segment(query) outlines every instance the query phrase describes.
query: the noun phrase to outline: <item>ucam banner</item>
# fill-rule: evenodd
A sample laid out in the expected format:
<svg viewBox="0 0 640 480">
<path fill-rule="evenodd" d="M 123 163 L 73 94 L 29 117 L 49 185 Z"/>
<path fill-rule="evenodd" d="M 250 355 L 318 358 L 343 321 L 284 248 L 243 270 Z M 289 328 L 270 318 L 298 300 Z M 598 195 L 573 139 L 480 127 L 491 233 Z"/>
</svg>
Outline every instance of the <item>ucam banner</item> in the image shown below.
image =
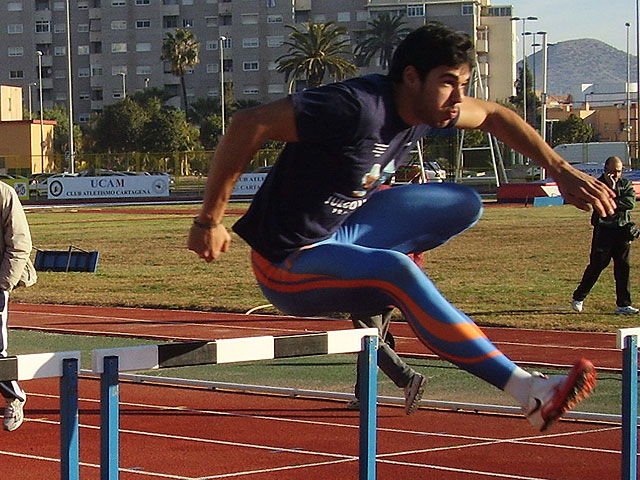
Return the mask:
<svg viewBox="0 0 640 480">
<path fill-rule="evenodd" d="M 169 175 L 123 175 L 119 176 L 50 177 L 48 181 L 48 199 L 64 199 L 115 198 L 150 197 L 162 197 L 169 196 Z"/>
<path fill-rule="evenodd" d="M 252 173 L 248 174 L 242 174 L 236 183 L 232 191 L 231 198 L 251 198 L 256 194 L 267 175 L 267 173 Z"/>
</svg>

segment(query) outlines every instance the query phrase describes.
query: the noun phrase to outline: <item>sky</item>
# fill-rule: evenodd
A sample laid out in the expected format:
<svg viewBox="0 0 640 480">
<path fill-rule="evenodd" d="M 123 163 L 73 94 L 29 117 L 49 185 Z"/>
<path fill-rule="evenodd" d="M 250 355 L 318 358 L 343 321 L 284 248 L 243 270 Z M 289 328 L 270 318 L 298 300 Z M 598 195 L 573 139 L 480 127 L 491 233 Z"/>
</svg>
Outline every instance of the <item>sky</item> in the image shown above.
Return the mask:
<svg viewBox="0 0 640 480">
<path fill-rule="evenodd" d="M 513 15 L 520 17 L 534 16 L 538 17 L 538 21 L 526 21 L 526 27 L 527 31 L 544 31 L 548 32 L 547 41 L 551 43 L 568 40 L 587 38 L 597 39 L 626 52 L 627 36 L 625 22 L 630 23 L 629 50 L 631 54 L 636 55 L 636 33 L 637 29 L 636 12 L 636 4 L 639 0 L 491 0 L 491 6 L 510 5 L 514 6 Z M 522 32 L 522 22 L 518 22 L 516 31 L 519 39 Z M 530 54 L 529 47 L 526 54 Z"/>
</svg>

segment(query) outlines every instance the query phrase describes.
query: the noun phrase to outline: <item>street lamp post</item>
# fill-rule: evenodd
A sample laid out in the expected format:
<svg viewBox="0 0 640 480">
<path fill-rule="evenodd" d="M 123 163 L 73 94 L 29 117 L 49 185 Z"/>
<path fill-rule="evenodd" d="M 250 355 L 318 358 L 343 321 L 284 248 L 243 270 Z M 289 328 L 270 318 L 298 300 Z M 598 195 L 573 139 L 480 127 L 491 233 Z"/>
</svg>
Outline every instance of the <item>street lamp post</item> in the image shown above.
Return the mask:
<svg viewBox="0 0 640 480">
<path fill-rule="evenodd" d="M 547 99 L 548 95 L 547 91 L 548 83 L 548 54 L 547 31 L 538 31 L 537 34 L 542 36 L 542 77 L 541 106 L 541 121 L 540 130 L 542 138 L 546 143 L 547 137 L 546 131 L 547 129 Z M 541 170 L 541 179 L 546 178 L 546 173 L 543 167 Z"/>
<path fill-rule="evenodd" d="M 32 118 L 32 94 L 31 87 L 33 86 L 37 86 L 38 84 L 37 82 L 33 82 L 28 84 L 28 99 L 29 119 L 31 122 Z"/>
<path fill-rule="evenodd" d="M 526 123 L 527 117 L 527 102 L 526 95 L 527 91 L 526 86 L 526 54 L 524 38 L 525 33 L 526 29 L 526 20 L 534 21 L 538 19 L 537 17 L 533 16 L 526 17 L 512 17 L 511 21 L 522 21 L 522 34 L 523 38 L 522 45 L 522 53 L 523 57 L 522 62 L 522 81 L 523 103 L 523 118 Z"/>
<path fill-rule="evenodd" d="M 68 147 L 69 153 L 69 159 L 70 173 L 75 173 L 74 131 L 73 133 L 74 120 L 73 103 L 72 75 L 71 48 L 71 34 L 70 11 L 70 4 L 69 0 L 66 0 L 66 44 L 67 54 L 68 100 L 69 132 L 68 133 L 69 143 Z"/>
<path fill-rule="evenodd" d="M 38 68 L 39 88 L 40 124 L 40 142 L 41 164 L 41 173 L 44 173 L 44 145 L 43 116 L 43 100 L 42 77 L 42 59 L 43 53 L 39 49 L 36 53 L 38 57 Z"/>
<path fill-rule="evenodd" d="M 148 85 L 150 80 L 148 77 L 144 79 L 144 88 L 147 89 L 148 87 Z"/>
<path fill-rule="evenodd" d="M 126 98 L 126 72 L 119 72 L 118 75 L 122 77 L 122 85 L 123 99 Z"/>
<path fill-rule="evenodd" d="M 631 140 L 630 110 L 630 43 L 630 23 L 626 21 L 625 25 L 626 29 L 626 57 L 627 62 L 626 67 L 626 85 L 625 92 L 626 96 L 625 100 L 626 112 L 626 123 L 625 121 L 626 139 L 627 145 L 629 145 Z"/>
<path fill-rule="evenodd" d="M 220 88 L 221 110 L 221 129 L 223 136 L 225 133 L 225 106 L 224 71 L 224 55 L 223 57 L 224 42 L 228 39 L 224 36 L 220 36 L 219 39 L 220 61 Z"/>
</svg>

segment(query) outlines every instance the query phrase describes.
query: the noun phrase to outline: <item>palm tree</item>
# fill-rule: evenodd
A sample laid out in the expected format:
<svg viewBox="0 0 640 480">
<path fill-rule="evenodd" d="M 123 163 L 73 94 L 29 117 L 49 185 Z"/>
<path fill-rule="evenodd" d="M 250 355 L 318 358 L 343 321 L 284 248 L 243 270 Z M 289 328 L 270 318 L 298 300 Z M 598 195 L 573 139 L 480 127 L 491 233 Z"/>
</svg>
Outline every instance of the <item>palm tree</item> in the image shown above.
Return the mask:
<svg viewBox="0 0 640 480">
<path fill-rule="evenodd" d="M 383 70 L 387 70 L 389 66 L 394 49 L 412 29 L 402 26 L 407 23 L 403 20 L 403 16 L 392 16 L 388 13 L 384 13 L 369 22 L 369 28 L 363 32 L 365 36 L 364 40 L 358 43 L 354 52 L 359 63 L 368 66 L 371 60 L 377 55 L 379 60 L 379 63 Z"/>
<path fill-rule="evenodd" d="M 161 59 L 170 63 L 172 73 L 180 78 L 185 114 L 188 121 L 188 105 L 187 100 L 185 78 L 188 68 L 192 68 L 199 63 L 199 51 L 200 45 L 192 31 L 180 28 L 176 28 L 174 33 L 167 32 L 163 41 Z"/>
<path fill-rule="evenodd" d="M 293 31 L 289 35 L 289 41 L 283 43 L 288 46 L 288 53 L 276 59 L 278 71 L 285 74 L 285 78 L 289 83 L 289 91 L 291 92 L 294 80 L 306 78 L 309 88 L 321 85 L 326 74 L 337 80 L 342 80 L 357 72 L 357 67 L 349 60 L 343 56 L 352 54 L 348 47 L 348 40 L 341 37 L 347 34 L 347 30 L 342 27 L 338 27 L 332 22 L 316 24 L 312 22 L 303 23 L 301 30 L 291 25 L 286 26 Z"/>
</svg>

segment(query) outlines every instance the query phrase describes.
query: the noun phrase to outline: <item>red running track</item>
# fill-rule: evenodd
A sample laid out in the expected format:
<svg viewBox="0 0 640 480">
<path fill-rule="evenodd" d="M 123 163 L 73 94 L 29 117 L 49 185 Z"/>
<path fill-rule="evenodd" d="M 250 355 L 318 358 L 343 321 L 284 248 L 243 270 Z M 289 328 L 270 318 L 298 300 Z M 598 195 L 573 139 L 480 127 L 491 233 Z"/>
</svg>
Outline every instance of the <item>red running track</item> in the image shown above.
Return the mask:
<svg viewBox="0 0 640 480">
<path fill-rule="evenodd" d="M 121 480 L 168 479 L 186 480 L 228 478 L 247 480 L 340 480 L 357 478 L 358 414 L 344 409 L 344 402 L 123 383 L 121 387 Z M 562 421 L 549 431 L 539 435 L 520 417 L 457 413 L 423 409 L 408 418 L 399 407 L 381 406 L 378 410 L 378 478 L 398 480 L 430 479 L 447 480 L 513 479 L 530 480 L 596 480 L 620 478 L 620 429 L 618 425 Z M 210 339 L 350 328 L 348 321 L 139 309 L 10 304 L 12 327 L 168 339 Z M 29 394 L 25 424 L 13 433 L 2 432 L 0 459 L 4 479 L 57 479 L 59 474 L 57 380 L 36 380 L 23 383 Z M 535 345 L 529 356 L 548 360 L 549 349 L 565 352 L 567 358 L 602 351 L 603 360 L 610 355 L 612 367 L 620 353 L 613 351 L 613 335 L 589 334 L 583 336 L 565 333 L 487 329 L 487 334 L 503 348 L 526 353 L 525 344 Z M 81 479 L 99 479 L 99 381 L 83 377 L 80 382 L 80 407 Z M 392 326 L 402 352 L 417 350 L 405 324 Z"/>
</svg>

